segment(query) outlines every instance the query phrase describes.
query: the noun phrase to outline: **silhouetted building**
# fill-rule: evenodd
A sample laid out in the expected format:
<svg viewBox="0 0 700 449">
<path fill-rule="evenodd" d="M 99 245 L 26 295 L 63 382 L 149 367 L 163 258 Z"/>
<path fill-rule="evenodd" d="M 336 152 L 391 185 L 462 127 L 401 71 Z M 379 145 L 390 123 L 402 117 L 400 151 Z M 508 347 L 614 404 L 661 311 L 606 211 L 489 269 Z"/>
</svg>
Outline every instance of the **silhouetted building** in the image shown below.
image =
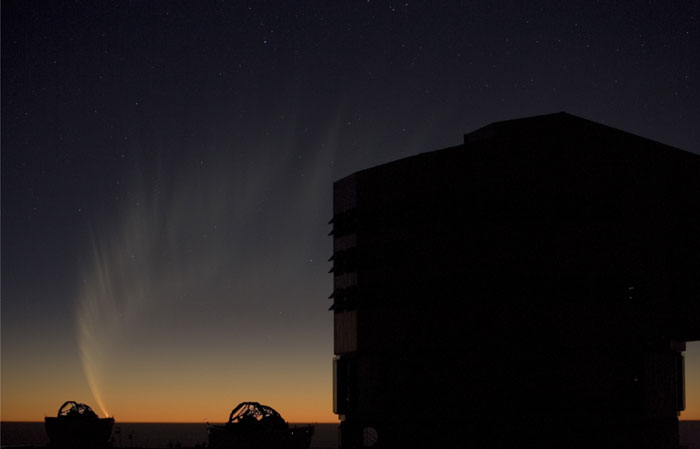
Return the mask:
<svg viewBox="0 0 700 449">
<path fill-rule="evenodd" d="M 414 156 L 352 174 L 334 183 L 333 254 L 334 293 L 334 411 L 341 416 L 341 447 L 408 448 L 678 448 L 678 412 L 684 408 L 683 350 L 687 341 L 700 339 L 700 156 L 574 116 L 561 113 L 490 124 L 465 136 L 463 145 Z"/>
</svg>

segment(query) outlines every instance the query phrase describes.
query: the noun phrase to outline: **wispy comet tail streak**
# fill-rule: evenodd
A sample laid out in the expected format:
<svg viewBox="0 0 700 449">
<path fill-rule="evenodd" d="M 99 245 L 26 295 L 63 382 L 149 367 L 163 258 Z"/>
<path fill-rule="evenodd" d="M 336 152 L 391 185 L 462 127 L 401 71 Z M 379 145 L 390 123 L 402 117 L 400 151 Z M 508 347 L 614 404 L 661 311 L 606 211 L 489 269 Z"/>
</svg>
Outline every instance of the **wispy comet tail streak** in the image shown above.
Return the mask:
<svg viewBox="0 0 700 449">
<path fill-rule="evenodd" d="M 84 371 L 89 387 L 94 398 L 105 417 L 109 416 L 104 392 L 106 379 L 104 371 L 115 339 L 119 338 L 118 331 L 119 324 L 118 319 L 124 315 L 118 310 L 116 294 L 113 290 L 113 283 L 108 262 L 102 258 L 99 251 L 96 247 L 94 252 L 95 258 L 92 271 L 83 284 L 77 310 L 78 336 L 81 359 Z"/>
<path fill-rule="evenodd" d="M 97 404 L 104 415 L 108 416 L 106 389 L 119 390 L 118 386 L 112 384 L 110 371 L 129 361 L 125 359 L 124 346 L 128 346 L 129 331 L 133 329 L 137 315 L 143 312 L 145 299 L 151 294 L 152 283 L 158 281 L 153 269 L 153 230 L 155 223 L 132 211 L 122 223 L 121 227 L 115 230 L 109 228 L 103 229 L 103 234 L 93 240 L 92 261 L 82 282 L 77 308 L 77 320 L 80 355 L 87 382 Z"/>
<path fill-rule="evenodd" d="M 95 223 L 92 228 L 92 252 L 87 259 L 79 286 L 76 311 L 77 336 L 81 361 L 87 383 L 101 413 L 109 417 L 109 410 L 120 412 L 120 404 L 143 398 L 138 395 L 145 388 L 163 393 L 167 386 L 154 380 L 166 370 L 171 381 L 177 376 L 182 360 L 167 355 L 171 349 L 187 347 L 192 338 L 180 330 L 195 323 L 202 307 L 201 298 L 218 297 L 215 279 L 221 278 L 220 267 L 229 266 L 231 242 L 224 243 L 217 234 L 217 223 L 230 222 L 232 218 L 222 219 L 221 213 L 235 209 L 225 200 L 232 197 L 226 189 L 226 184 L 214 184 L 189 173 L 177 179 L 141 176 L 136 179 L 151 179 L 153 186 L 137 181 L 125 209 L 116 209 L 106 220 Z"/>
<path fill-rule="evenodd" d="M 304 267 L 327 251 L 315 238 L 325 232 L 326 213 L 320 206 L 330 176 L 319 168 L 329 166 L 325 153 L 307 158 L 300 168 L 307 176 L 288 179 L 280 175 L 284 167 L 296 160 L 291 152 L 267 152 L 258 163 L 251 163 L 235 151 L 199 154 L 197 163 L 148 161 L 139 173 L 121 184 L 126 193 L 112 210 L 91 213 L 92 248 L 85 258 L 78 291 L 76 314 L 77 335 L 83 371 L 98 411 L 132 419 L 153 419 L 155 412 L 142 411 L 148 407 L 157 409 L 189 388 L 191 401 L 204 401 L 206 387 L 200 387 L 202 378 L 217 384 L 222 379 L 244 379 L 224 402 L 235 402 L 243 389 L 249 394 L 255 384 L 265 394 L 271 394 L 251 367 L 279 366 L 296 346 L 275 336 L 300 335 L 316 344 L 316 339 L 308 335 L 296 299 L 280 301 L 278 297 L 301 298 L 312 296 L 307 286 L 316 285 L 314 272 Z M 231 389 L 227 382 L 209 396 L 211 402 L 219 400 L 221 388 Z M 132 406 L 148 398 L 150 404 L 135 411 Z M 226 351 L 208 349 L 226 341 Z M 198 367 L 216 366 L 216 376 Z"/>
</svg>

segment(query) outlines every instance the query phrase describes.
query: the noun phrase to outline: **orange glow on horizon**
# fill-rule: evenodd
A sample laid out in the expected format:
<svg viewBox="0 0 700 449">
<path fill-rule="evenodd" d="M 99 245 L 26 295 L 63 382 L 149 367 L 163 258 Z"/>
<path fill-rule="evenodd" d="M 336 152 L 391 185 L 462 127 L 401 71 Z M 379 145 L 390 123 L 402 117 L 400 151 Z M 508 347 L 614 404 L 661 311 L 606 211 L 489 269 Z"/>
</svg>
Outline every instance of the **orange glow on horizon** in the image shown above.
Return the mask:
<svg viewBox="0 0 700 449">
<path fill-rule="evenodd" d="M 140 386 L 129 384 L 115 385 L 113 391 L 106 391 L 106 405 L 112 417 L 119 422 L 220 423 L 227 421 L 231 410 L 239 403 L 245 401 L 256 401 L 274 408 L 287 422 L 312 423 L 330 423 L 338 421 L 337 416 L 332 413 L 331 376 L 320 376 L 295 382 L 292 378 L 276 383 L 270 379 L 255 382 L 250 378 L 240 380 L 246 386 L 237 388 L 234 382 L 226 383 L 218 379 L 204 385 L 192 382 L 167 384 L 156 376 L 143 375 Z M 56 416 L 59 407 L 68 399 L 88 404 L 100 417 L 104 417 L 88 387 L 77 379 L 54 379 L 43 384 L 26 376 L 23 380 L 14 379 L 10 389 L 8 378 L 3 376 L 0 420 L 22 422 L 43 422 L 45 417 Z"/>
<path fill-rule="evenodd" d="M 106 392 L 105 404 L 113 417 L 120 422 L 220 423 L 227 420 L 230 412 L 239 402 L 256 401 L 275 408 L 287 422 L 335 423 L 339 420 L 332 410 L 332 373 L 327 359 L 321 361 L 290 359 L 280 361 L 281 357 L 277 357 L 278 366 L 273 370 L 263 363 L 253 367 L 227 364 L 216 360 L 206 361 L 207 370 L 199 369 L 206 364 L 181 365 L 177 370 L 153 365 L 139 371 L 137 376 L 132 370 L 117 373 Z M 80 372 L 75 370 L 75 361 L 55 355 L 56 360 L 33 361 L 29 363 L 3 363 L 1 384 L 0 419 L 6 421 L 42 422 L 46 416 L 56 416 L 59 407 L 68 399 L 88 404 L 99 414 L 97 404 Z M 679 419 L 685 421 L 700 421 L 700 342 L 689 342 L 685 353 L 686 375 L 686 410 L 681 413 Z M 45 365 L 52 366 L 51 375 L 46 372 Z"/>
<path fill-rule="evenodd" d="M 700 421 L 700 341 L 686 343 L 686 351 L 684 352 L 685 364 L 685 409 L 680 415 L 679 419 L 683 421 Z"/>
<path fill-rule="evenodd" d="M 139 410 L 120 410 L 110 417 L 114 418 L 117 422 L 144 423 L 222 423 L 226 422 L 231 411 L 239 402 L 235 402 L 229 409 L 219 408 L 195 408 L 183 403 L 181 409 L 174 409 L 170 407 L 161 408 L 156 406 L 144 407 Z M 276 409 L 286 421 L 292 423 L 338 423 L 337 416 L 330 411 L 326 411 L 310 408 L 291 408 L 288 404 L 284 404 L 277 402 L 262 402 Z M 10 405 L 3 401 L 1 418 L 3 422 L 43 422 L 45 417 L 56 416 L 56 412 L 43 415 L 36 412 L 49 406 L 32 407 L 31 403 L 23 407 L 19 407 L 8 410 Z M 104 418 L 99 412 L 100 418 Z"/>
</svg>

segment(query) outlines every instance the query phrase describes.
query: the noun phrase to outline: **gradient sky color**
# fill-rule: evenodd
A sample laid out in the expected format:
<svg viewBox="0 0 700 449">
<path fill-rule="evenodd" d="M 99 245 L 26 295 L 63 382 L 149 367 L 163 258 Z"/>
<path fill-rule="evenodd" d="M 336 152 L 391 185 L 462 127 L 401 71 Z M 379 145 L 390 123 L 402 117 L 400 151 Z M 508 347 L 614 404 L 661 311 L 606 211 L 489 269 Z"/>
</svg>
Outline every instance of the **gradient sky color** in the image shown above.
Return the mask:
<svg viewBox="0 0 700 449">
<path fill-rule="evenodd" d="M 237 402 L 254 399 L 274 407 L 289 421 L 335 422 L 331 407 L 332 318 L 327 297 L 331 291 L 329 226 L 332 182 L 354 171 L 410 155 L 461 143 L 463 134 L 492 122 L 561 110 L 700 154 L 700 2 L 504 2 L 276 1 L 244 2 L 2 1 L 2 420 L 37 421 L 54 414 L 65 400 L 80 400 L 123 421 L 223 422 Z M 687 370 L 688 409 L 682 419 L 700 419 L 700 348 L 689 344 Z"/>
</svg>

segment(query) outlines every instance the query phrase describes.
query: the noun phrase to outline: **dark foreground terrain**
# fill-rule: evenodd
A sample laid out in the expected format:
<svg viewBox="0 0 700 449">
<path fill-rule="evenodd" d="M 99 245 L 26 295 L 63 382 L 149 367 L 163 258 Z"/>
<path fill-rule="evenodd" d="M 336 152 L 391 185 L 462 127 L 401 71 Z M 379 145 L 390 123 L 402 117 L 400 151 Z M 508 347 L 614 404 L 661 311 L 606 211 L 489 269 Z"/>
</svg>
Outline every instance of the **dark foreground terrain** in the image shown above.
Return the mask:
<svg viewBox="0 0 700 449">
<path fill-rule="evenodd" d="M 137 423 L 124 423 L 115 425 L 115 431 L 119 428 L 119 433 L 113 435 L 115 449 L 128 449 L 132 448 L 147 449 L 165 449 L 174 448 L 191 449 L 205 447 L 207 438 L 206 425 L 201 424 Z M 2 448 L 25 449 L 32 449 L 45 448 L 48 442 L 44 429 L 43 423 L 33 422 L 3 422 L 0 426 L 0 444 Z M 316 432 L 311 444 L 312 449 L 337 449 L 337 424 L 315 424 Z M 689 449 L 700 449 L 700 421 L 681 421 L 679 424 L 682 447 Z"/>
<path fill-rule="evenodd" d="M 207 437 L 207 427 L 205 423 L 116 423 L 112 434 L 113 448 L 119 449 L 137 448 L 141 449 L 196 448 L 206 447 Z M 38 422 L 1 422 L 0 427 L 0 444 L 2 448 L 44 448 L 49 443 L 44 428 L 44 423 Z M 333 449 L 338 447 L 337 434 L 338 424 L 330 423 L 314 424 L 315 432 L 311 442 L 311 449 Z M 290 426 L 302 426 L 301 422 Z"/>
</svg>

